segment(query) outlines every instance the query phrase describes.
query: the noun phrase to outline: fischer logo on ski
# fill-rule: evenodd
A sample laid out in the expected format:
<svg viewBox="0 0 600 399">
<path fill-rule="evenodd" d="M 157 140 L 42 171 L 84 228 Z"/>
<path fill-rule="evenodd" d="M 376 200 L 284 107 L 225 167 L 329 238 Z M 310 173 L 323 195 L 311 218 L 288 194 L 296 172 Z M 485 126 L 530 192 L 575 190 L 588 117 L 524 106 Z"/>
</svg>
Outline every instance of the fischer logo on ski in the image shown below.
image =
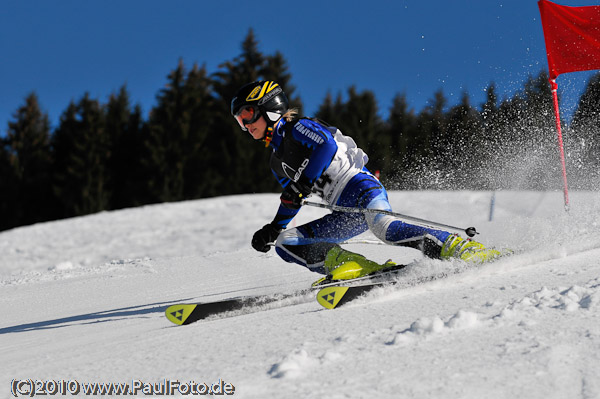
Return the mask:
<svg viewBox="0 0 600 399">
<path fill-rule="evenodd" d="M 324 308 L 331 309 L 335 308 L 344 297 L 344 296 L 350 287 L 346 286 L 331 286 L 320 290 L 317 295 L 317 300 Z"/>
<path fill-rule="evenodd" d="M 190 317 L 194 312 L 196 305 L 194 304 L 177 304 L 168 307 L 165 312 L 166 317 L 175 324 L 180 325 L 188 324 Z"/>
</svg>

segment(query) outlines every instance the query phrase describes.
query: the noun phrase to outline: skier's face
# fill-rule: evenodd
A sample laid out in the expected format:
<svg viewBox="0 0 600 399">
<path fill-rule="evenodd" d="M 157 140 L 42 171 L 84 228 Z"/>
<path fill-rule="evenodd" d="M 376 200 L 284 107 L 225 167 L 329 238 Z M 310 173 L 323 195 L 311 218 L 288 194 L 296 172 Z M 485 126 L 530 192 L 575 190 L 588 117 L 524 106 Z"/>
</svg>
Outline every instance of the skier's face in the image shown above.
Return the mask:
<svg viewBox="0 0 600 399">
<path fill-rule="evenodd" d="M 248 131 L 252 136 L 256 140 L 262 140 L 265 136 L 267 125 L 266 120 L 261 116 L 254 122 L 250 124 L 246 124 L 244 125 Z"/>
</svg>

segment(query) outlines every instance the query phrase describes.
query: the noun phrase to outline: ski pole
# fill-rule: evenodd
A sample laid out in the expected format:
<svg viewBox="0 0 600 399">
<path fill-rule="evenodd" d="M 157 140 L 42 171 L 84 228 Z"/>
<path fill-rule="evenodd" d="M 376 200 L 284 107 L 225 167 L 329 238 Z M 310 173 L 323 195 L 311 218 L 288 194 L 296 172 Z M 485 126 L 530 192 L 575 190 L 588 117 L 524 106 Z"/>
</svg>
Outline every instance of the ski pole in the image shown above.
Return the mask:
<svg viewBox="0 0 600 399">
<path fill-rule="evenodd" d="M 366 208 L 357 208 L 325 204 L 303 200 L 302 204 L 305 205 L 343 212 L 354 213 L 377 213 L 397 217 L 401 219 L 413 221 L 424 227 L 434 228 L 438 227 L 447 228 L 459 231 L 464 231 L 467 236 L 472 237 L 480 233 L 477 232 L 475 227 L 463 228 L 440 223 L 402 214 L 386 210 Z"/>
</svg>

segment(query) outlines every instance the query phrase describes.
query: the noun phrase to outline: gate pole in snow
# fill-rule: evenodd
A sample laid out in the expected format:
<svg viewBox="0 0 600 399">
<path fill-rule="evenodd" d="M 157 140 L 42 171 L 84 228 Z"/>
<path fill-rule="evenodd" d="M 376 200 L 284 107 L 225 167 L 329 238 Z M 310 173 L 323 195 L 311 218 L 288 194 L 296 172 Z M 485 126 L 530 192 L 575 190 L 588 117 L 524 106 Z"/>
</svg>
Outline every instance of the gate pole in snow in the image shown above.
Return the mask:
<svg viewBox="0 0 600 399">
<path fill-rule="evenodd" d="M 496 192 L 495 190 L 492 194 L 490 204 L 489 221 L 491 222 L 493 219 L 495 204 L 496 196 Z"/>
<path fill-rule="evenodd" d="M 569 211 L 569 205 L 568 190 L 566 169 L 561 127 L 559 108 L 558 100 L 557 91 L 558 86 L 555 79 L 550 79 L 550 81 L 553 98 L 554 109 L 559 149 L 562 167 L 563 180 L 564 200 L 564 206 L 566 211 Z"/>
</svg>

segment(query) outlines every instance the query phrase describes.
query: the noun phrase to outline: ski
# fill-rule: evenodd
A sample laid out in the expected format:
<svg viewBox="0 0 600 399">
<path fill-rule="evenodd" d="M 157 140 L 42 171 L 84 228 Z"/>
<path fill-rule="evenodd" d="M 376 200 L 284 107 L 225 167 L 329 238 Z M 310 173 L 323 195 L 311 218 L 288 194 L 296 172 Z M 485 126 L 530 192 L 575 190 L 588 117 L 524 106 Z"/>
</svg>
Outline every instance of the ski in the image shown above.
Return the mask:
<svg viewBox="0 0 600 399">
<path fill-rule="evenodd" d="M 449 275 L 462 273 L 467 265 L 465 263 L 462 267 L 449 268 L 441 273 L 421 277 L 407 281 L 400 279 L 393 279 L 408 265 L 396 265 L 389 269 L 385 269 L 381 271 L 365 277 L 351 280 L 347 280 L 347 283 L 332 283 L 316 288 L 321 288 L 317 294 L 317 302 L 327 309 L 334 309 L 343 305 L 379 287 L 396 285 L 404 287 L 417 285 L 442 278 L 446 278 Z M 494 261 L 505 257 L 514 255 L 515 251 L 504 249 L 501 256 L 497 257 Z"/>
<path fill-rule="evenodd" d="M 169 321 L 177 325 L 186 325 L 212 317 L 225 317 L 228 313 L 232 315 L 245 314 L 280 307 L 309 302 L 313 297 L 302 299 L 316 291 L 329 287 L 344 287 L 363 282 L 388 281 L 407 265 L 395 265 L 367 276 L 354 279 L 333 281 L 329 278 L 323 278 L 310 288 L 295 291 L 290 293 L 268 294 L 263 294 L 225 299 L 217 301 L 200 303 L 183 303 L 170 305 L 165 311 L 165 315 Z"/>
<path fill-rule="evenodd" d="M 198 303 L 184 303 L 171 305 L 165 311 L 165 315 L 169 321 L 177 325 L 186 325 L 214 316 L 222 316 L 230 312 L 248 310 L 248 313 L 261 307 L 288 299 L 292 299 L 296 297 L 300 298 L 314 290 L 312 288 L 289 293 L 268 295 L 264 294 L 252 296 L 248 296 L 233 298 L 210 302 Z"/>
<path fill-rule="evenodd" d="M 317 294 L 317 302 L 327 309 L 333 309 L 341 306 L 363 295 L 376 288 L 393 283 L 389 281 L 379 281 L 377 282 L 359 285 L 345 285 L 331 286 L 321 289 Z"/>
</svg>

